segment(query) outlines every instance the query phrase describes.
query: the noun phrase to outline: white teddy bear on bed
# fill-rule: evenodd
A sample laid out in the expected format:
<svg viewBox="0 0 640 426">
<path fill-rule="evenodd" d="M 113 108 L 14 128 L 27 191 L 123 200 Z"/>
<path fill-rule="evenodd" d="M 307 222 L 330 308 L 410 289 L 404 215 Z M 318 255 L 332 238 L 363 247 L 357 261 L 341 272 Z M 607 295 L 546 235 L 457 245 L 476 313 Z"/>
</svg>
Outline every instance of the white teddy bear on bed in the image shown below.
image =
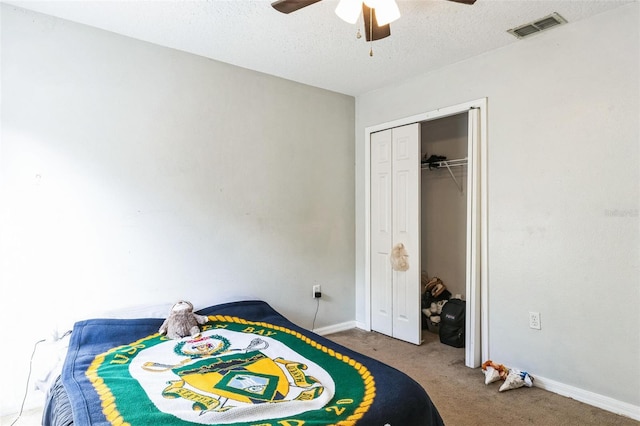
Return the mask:
<svg viewBox="0 0 640 426">
<path fill-rule="evenodd" d="M 181 300 L 172 306 L 168 316 L 159 329 L 159 333 L 173 339 L 179 339 L 186 336 L 197 337 L 200 333 L 199 324 L 204 324 L 209 321 L 207 316 L 200 315 L 193 313 L 193 306 L 190 302 Z"/>
</svg>

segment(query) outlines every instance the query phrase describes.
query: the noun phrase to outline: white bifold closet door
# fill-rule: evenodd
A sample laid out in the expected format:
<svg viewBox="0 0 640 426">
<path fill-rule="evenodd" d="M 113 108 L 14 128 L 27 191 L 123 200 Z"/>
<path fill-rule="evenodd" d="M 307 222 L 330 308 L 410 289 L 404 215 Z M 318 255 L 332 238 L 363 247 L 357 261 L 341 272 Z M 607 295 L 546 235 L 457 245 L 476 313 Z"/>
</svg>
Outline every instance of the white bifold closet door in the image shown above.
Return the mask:
<svg viewBox="0 0 640 426">
<path fill-rule="evenodd" d="M 371 299 L 371 328 L 376 331 L 415 344 L 421 344 L 420 287 L 421 271 L 420 258 L 420 124 L 416 123 L 371 134 Z M 405 271 L 396 271 L 392 269 L 390 258 L 392 248 L 399 243 L 403 244 L 408 254 L 409 268 Z"/>
</svg>

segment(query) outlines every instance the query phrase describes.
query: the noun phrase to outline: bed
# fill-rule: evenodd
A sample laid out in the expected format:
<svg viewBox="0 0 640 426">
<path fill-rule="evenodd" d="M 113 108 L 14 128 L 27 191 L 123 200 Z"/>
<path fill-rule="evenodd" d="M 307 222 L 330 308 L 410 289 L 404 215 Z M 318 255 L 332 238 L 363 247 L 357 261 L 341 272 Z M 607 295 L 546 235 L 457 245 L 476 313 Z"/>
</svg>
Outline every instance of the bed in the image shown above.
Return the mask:
<svg viewBox="0 0 640 426">
<path fill-rule="evenodd" d="M 49 390 L 43 416 L 43 426 L 170 425 L 250 425 L 254 426 L 349 425 L 432 426 L 443 425 L 442 419 L 425 390 L 407 375 L 389 366 L 293 324 L 264 301 L 246 300 L 209 306 L 197 312 L 209 318 L 198 337 L 173 340 L 157 334 L 163 319 L 153 318 L 115 319 L 101 318 L 79 321 L 74 324 L 61 373 Z"/>
</svg>

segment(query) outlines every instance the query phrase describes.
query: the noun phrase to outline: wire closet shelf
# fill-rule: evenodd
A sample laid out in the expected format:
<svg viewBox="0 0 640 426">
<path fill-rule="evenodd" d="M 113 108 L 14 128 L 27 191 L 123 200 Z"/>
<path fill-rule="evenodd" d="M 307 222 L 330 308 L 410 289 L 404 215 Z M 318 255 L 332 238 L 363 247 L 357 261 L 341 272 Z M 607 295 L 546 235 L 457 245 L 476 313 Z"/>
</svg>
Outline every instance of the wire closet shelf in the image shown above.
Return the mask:
<svg viewBox="0 0 640 426">
<path fill-rule="evenodd" d="M 456 167 L 466 166 L 468 162 L 468 158 L 466 157 L 461 159 L 445 160 L 430 162 L 426 162 L 421 164 L 421 170 L 438 170 L 442 168 L 446 168 L 454 181 L 460 192 L 463 192 L 462 185 L 463 184 L 459 183 L 452 171 L 451 168 Z"/>
</svg>

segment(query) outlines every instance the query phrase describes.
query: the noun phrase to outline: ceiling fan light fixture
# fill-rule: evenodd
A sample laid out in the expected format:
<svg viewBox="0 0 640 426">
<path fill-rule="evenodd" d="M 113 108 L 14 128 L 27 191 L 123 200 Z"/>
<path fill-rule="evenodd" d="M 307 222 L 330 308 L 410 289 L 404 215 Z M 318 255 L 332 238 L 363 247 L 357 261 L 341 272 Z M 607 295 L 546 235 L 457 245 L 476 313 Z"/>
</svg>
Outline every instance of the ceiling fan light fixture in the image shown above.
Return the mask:
<svg viewBox="0 0 640 426">
<path fill-rule="evenodd" d="M 400 18 L 400 13 L 399 8 L 395 0 L 365 0 L 364 3 L 369 7 L 375 9 L 375 14 L 377 25 L 381 26 L 386 25 Z"/>
<path fill-rule="evenodd" d="M 355 24 L 361 12 L 361 8 L 362 0 L 340 0 L 334 12 L 343 20 L 351 24 Z"/>
<path fill-rule="evenodd" d="M 396 20 L 400 17 L 400 13 L 399 8 L 395 0 L 365 0 L 364 3 L 369 8 L 375 9 L 375 15 L 378 26 L 386 25 Z M 334 12 L 343 20 L 351 24 L 355 24 L 361 12 L 362 0 L 340 0 Z"/>
</svg>

